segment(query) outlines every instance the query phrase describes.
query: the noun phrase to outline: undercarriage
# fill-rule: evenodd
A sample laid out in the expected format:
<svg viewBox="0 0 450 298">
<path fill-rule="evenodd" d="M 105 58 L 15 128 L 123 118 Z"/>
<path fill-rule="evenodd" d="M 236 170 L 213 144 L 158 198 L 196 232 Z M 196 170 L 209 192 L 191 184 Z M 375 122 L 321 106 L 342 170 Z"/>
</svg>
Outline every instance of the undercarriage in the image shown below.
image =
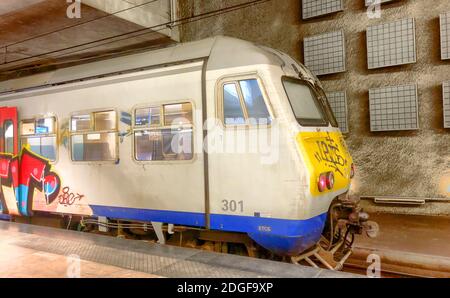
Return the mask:
<svg viewBox="0 0 450 298">
<path fill-rule="evenodd" d="M 324 268 L 331 270 L 342 270 L 344 264 L 351 255 L 355 236 L 365 233 L 371 238 L 376 237 L 378 230 L 378 224 L 369 220 L 369 216 L 361 209 L 359 197 L 343 195 L 334 200 L 330 207 L 324 230 L 319 242 L 311 248 L 300 255 L 292 257 L 283 257 L 270 252 L 257 244 L 246 233 L 237 233 L 214 231 L 189 227 L 150 223 L 108 220 L 99 218 L 67 217 L 52 217 L 59 221 L 54 226 L 117 237 L 184 247 L 194 248 L 223 253 L 228 253 L 305 265 Z M 41 224 L 38 219 L 51 220 L 48 216 L 42 217 L 37 216 L 32 218 L 36 224 Z"/>
<path fill-rule="evenodd" d="M 359 197 L 344 194 L 333 201 L 330 207 L 327 220 L 324 231 L 320 240 L 315 246 L 298 256 L 291 257 L 291 261 L 295 264 L 308 264 L 314 267 L 324 267 L 330 270 L 342 270 L 344 264 L 351 255 L 355 237 L 355 235 L 360 235 L 364 233 L 369 237 L 373 238 L 377 236 L 379 228 L 377 223 L 369 220 L 369 215 L 361 209 Z"/>
</svg>

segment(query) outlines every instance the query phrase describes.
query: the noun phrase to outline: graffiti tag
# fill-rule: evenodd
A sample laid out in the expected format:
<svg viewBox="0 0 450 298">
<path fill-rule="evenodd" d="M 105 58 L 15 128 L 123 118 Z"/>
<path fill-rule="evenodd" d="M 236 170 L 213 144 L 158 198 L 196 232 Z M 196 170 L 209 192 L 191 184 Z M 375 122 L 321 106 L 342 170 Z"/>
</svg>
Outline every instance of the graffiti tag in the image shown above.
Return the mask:
<svg viewBox="0 0 450 298">
<path fill-rule="evenodd" d="M 316 143 L 318 147 L 318 152 L 315 153 L 315 157 L 319 163 L 324 162 L 328 166 L 334 169 L 338 173 L 343 176 L 344 176 L 341 168 L 347 165 L 347 161 L 342 155 L 337 144 L 330 136 L 327 132 L 327 136 L 324 140 L 318 141 Z"/>
<path fill-rule="evenodd" d="M 66 206 L 71 206 L 77 201 L 81 201 L 84 196 L 84 195 L 79 194 L 75 194 L 71 192 L 69 187 L 64 187 L 61 194 L 58 196 L 59 202 L 59 204 Z"/>
</svg>

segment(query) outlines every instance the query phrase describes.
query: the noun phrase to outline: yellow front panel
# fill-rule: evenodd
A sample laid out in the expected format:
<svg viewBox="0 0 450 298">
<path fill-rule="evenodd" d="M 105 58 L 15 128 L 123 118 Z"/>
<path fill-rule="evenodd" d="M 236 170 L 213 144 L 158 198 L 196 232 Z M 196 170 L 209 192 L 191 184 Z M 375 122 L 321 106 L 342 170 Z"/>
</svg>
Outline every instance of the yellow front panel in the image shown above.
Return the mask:
<svg viewBox="0 0 450 298">
<path fill-rule="evenodd" d="M 302 132 L 297 135 L 297 142 L 300 151 L 305 161 L 310 177 L 310 191 L 313 196 L 318 196 L 328 192 L 334 192 L 348 188 L 350 184 L 350 173 L 352 160 L 342 135 L 340 132 Z M 318 180 L 321 173 L 331 172 L 334 172 L 335 180 L 334 188 L 321 193 L 318 189 Z"/>
</svg>

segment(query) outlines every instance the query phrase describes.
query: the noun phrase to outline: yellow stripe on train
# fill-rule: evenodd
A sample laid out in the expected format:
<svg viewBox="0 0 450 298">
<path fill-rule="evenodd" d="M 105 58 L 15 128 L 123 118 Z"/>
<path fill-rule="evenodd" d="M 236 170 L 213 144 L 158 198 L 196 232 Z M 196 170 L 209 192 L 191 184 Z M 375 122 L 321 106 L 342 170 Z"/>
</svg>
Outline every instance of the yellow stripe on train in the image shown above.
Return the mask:
<svg viewBox="0 0 450 298">
<path fill-rule="evenodd" d="M 352 158 L 349 153 L 341 132 L 302 132 L 297 135 L 296 140 L 300 151 L 305 161 L 310 177 L 310 191 L 313 196 L 318 196 L 328 192 L 334 192 L 343 189 L 348 188 L 350 184 L 350 174 L 352 162 Z M 335 181 L 333 189 L 320 192 L 318 188 L 318 182 L 320 173 L 334 172 Z"/>
</svg>

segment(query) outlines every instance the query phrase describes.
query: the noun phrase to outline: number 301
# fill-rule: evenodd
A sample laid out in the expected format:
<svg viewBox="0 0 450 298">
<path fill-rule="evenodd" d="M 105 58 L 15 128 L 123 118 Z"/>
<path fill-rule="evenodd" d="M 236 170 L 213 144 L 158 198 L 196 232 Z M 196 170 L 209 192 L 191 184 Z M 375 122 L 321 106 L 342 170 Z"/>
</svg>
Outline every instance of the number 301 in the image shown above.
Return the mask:
<svg viewBox="0 0 450 298">
<path fill-rule="evenodd" d="M 222 202 L 223 206 L 222 207 L 222 211 L 229 212 L 227 211 L 234 212 L 241 212 L 242 214 L 244 207 L 243 201 L 236 202 L 235 200 L 223 200 Z"/>
</svg>

